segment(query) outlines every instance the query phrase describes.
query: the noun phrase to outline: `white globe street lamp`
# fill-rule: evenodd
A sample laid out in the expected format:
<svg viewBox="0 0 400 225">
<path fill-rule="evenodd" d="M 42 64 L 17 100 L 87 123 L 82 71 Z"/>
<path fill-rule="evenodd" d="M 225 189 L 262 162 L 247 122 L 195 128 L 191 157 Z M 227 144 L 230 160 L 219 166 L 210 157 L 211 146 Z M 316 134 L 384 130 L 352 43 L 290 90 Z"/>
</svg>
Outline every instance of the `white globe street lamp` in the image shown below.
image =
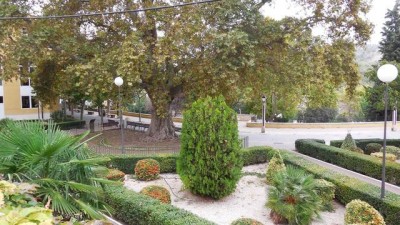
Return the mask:
<svg viewBox="0 0 400 225">
<path fill-rule="evenodd" d="M 385 181 L 386 153 L 386 137 L 387 121 L 387 117 L 388 87 L 388 83 L 389 83 L 397 78 L 398 72 L 397 68 L 394 65 L 390 64 L 385 64 L 378 69 L 377 74 L 379 80 L 385 83 L 384 102 L 385 102 L 384 119 L 384 132 L 383 149 L 382 168 L 382 172 L 381 193 L 381 198 L 382 200 L 385 196 Z"/>
<path fill-rule="evenodd" d="M 120 121 L 121 137 L 121 141 L 120 146 L 121 144 L 121 151 L 123 155 L 125 153 L 124 146 L 124 128 L 122 110 L 122 102 L 121 91 L 121 87 L 123 84 L 123 79 L 121 77 L 117 77 L 114 79 L 114 83 L 117 87 L 118 85 L 119 97 L 119 109 Z"/>
</svg>

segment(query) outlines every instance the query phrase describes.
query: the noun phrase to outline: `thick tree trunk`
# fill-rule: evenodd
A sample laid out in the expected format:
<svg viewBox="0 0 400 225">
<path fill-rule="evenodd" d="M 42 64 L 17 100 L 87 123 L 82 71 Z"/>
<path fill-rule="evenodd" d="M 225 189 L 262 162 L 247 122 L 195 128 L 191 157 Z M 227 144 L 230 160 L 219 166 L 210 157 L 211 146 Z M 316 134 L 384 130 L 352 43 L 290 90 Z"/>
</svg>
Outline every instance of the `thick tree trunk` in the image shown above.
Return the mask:
<svg viewBox="0 0 400 225">
<path fill-rule="evenodd" d="M 147 132 L 150 137 L 154 139 L 160 140 L 167 139 L 172 139 L 177 138 L 177 136 L 175 132 L 174 126 L 171 115 L 169 113 L 167 117 L 161 118 L 156 115 L 156 113 L 152 113 L 150 126 Z"/>
<path fill-rule="evenodd" d="M 84 105 L 85 101 L 82 101 L 80 107 L 80 120 L 83 120 L 84 109 Z"/>
</svg>

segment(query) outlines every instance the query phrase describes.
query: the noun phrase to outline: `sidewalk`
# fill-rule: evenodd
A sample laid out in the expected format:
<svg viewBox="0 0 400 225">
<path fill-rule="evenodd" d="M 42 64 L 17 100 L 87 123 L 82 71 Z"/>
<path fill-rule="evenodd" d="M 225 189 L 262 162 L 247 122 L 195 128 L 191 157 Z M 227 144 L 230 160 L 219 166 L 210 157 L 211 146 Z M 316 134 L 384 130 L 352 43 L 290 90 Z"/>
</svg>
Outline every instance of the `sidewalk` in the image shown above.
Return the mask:
<svg viewBox="0 0 400 225">
<path fill-rule="evenodd" d="M 357 173 L 329 163 L 301 154 L 297 152 L 293 151 L 294 154 L 305 159 L 321 166 L 329 169 L 336 172 L 340 173 L 349 177 L 355 178 L 361 181 L 371 184 L 380 188 L 381 186 L 381 180 L 379 180 Z M 400 187 L 386 182 L 385 185 L 385 190 L 396 194 L 400 195 Z"/>
</svg>

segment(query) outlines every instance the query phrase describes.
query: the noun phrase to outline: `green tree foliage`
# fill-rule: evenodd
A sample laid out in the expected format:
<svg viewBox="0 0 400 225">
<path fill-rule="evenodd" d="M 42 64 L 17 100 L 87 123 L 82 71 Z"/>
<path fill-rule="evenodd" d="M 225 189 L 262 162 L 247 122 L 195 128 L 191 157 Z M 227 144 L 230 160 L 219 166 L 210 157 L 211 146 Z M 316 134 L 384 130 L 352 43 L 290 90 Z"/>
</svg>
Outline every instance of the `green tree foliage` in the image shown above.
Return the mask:
<svg viewBox="0 0 400 225">
<path fill-rule="evenodd" d="M 193 103 L 191 108 L 184 113 L 184 122 L 182 128 L 180 156 L 177 162 L 177 169 L 180 176 L 185 187 L 195 194 L 211 197 L 217 199 L 227 196 L 233 192 L 240 177 L 241 170 L 243 163 L 240 154 L 240 146 L 238 138 L 238 131 L 236 114 L 225 102 L 222 96 L 215 98 L 208 97 L 198 100 Z"/>
<path fill-rule="evenodd" d="M 305 225 L 309 225 L 314 217 L 319 215 L 322 208 L 322 202 L 316 191 L 316 183 L 313 177 L 300 170 L 288 166 L 286 171 L 275 174 L 274 180 L 275 186 L 271 186 L 269 190 L 267 206 L 273 211 L 287 219 L 290 224 Z"/>
<path fill-rule="evenodd" d="M 303 113 L 299 113 L 298 118 L 300 120 L 308 123 L 325 122 L 331 122 L 335 119 L 337 114 L 337 110 L 333 108 L 307 108 L 305 112 Z"/>
<path fill-rule="evenodd" d="M 125 82 L 122 89 L 124 96 L 130 96 L 133 89 L 140 88 L 145 90 L 152 102 L 154 109 L 148 135 L 159 139 L 175 137 L 171 115 L 171 105 L 174 100 L 183 96 L 189 103 L 201 97 L 224 95 L 229 103 L 237 102 L 243 88 L 250 88 L 245 97 L 253 105 L 252 110 L 257 110 L 256 100 L 264 93 L 273 104 L 268 104 L 268 114 L 284 112 L 285 117 L 291 117 L 304 96 L 312 106 L 325 106 L 335 104 L 336 98 L 331 90 L 347 83 L 347 92 L 351 94 L 359 79 L 359 74 L 354 62 L 354 43 L 365 43 L 371 32 L 371 25 L 362 17 L 370 10 L 366 0 L 355 1 L 329 0 L 291 0 L 310 13 L 303 18 L 286 18 L 278 21 L 261 15 L 260 8 L 272 0 L 231 0 L 198 5 L 137 13 L 107 15 L 75 19 L 53 20 L 14 21 L 4 22 L 2 27 L 4 35 L 0 36 L 3 44 L 0 61 L 6 63 L 4 77 L 8 79 L 16 76 L 18 62 L 22 60 L 26 64 L 31 62 L 41 68 L 30 76 L 37 76 L 35 86 L 44 102 L 47 97 L 40 94 L 46 92 L 47 84 L 57 82 L 61 86 L 55 85 L 48 90 L 52 95 L 58 92 L 63 98 L 80 102 L 89 99 L 95 102 L 107 99 L 116 99 L 117 88 L 112 83 L 114 77 L 121 75 Z M 35 1 L 29 1 L 29 8 L 40 8 L 43 15 L 54 15 L 101 12 L 172 5 L 181 1 L 122 0 L 118 1 L 66 1 L 50 0 L 37 5 Z M 6 6 L 4 15 L 13 15 L 15 8 L 24 15 L 24 1 L 3 1 Z M 313 37 L 311 31 L 314 26 L 327 27 L 326 37 Z M 27 35 L 21 35 L 17 27 L 27 27 Z M 50 73 L 46 79 L 39 75 Z M 57 73 L 57 79 L 51 75 Z"/>
<path fill-rule="evenodd" d="M 380 51 L 382 54 L 382 60 L 400 62 L 400 2 L 397 0 L 392 10 L 388 10 L 385 17 L 386 21 L 383 28 L 382 36 L 382 40 L 380 43 Z"/>
<path fill-rule="evenodd" d="M 59 130 L 53 123 L 49 123 L 46 129 L 45 125 L 39 122 L 16 122 L 8 124 L 8 130 L 3 130 L 0 134 L 0 172 L 6 177 L 13 181 L 28 182 L 39 185 L 35 196 L 42 201 L 43 205 L 49 204 L 51 209 L 56 213 L 66 218 L 77 216 L 84 217 L 102 218 L 103 216 L 98 212 L 103 212 L 107 209 L 103 201 L 103 190 L 100 182 L 110 183 L 106 180 L 96 178 L 95 173 L 96 170 L 103 168 L 101 165 L 108 161 L 108 158 L 96 158 L 92 156 L 89 150 L 80 142 L 88 133 L 73 138 L 69 134 Z"/>
<path fill-rule="evenodd" d="M 273 179 L 275 174 L 282 171 L 286 171 L 286 168 L 281 155 L 279 151 L 276 151 L 276 152 L 269 162 L 268 165 L 266 173 L 266 180 L 267 184 L 274 185 L 273 183 Z"/>
<path fill-rule="evenodd" d="M 367 120 L 372 121 L 382 121 L 384 118 L 384 96 L 385 84 L 378 79 L 377 74 L 379 67 L 378 65 L 374 65 L 366 74 L 366 76 L 372 83 L 371 87 L 366 87 L 366 93 L 365 100 L 366 98 L 366 103 L 363 109 L 365 115 Z M 391 109 L 398 107 L 398 103 L 397 99 L 400 99 L 400 80 L 398 78 L 388 84 L 388 120 L 390 120 L 391 114 Z M 398 68 L 400 68 L 400 64 L 396 62 L 390 62 Z M 380 64 L 381 65 L 388 63 L 387 61 L 381 61 Z"/>
</svg>

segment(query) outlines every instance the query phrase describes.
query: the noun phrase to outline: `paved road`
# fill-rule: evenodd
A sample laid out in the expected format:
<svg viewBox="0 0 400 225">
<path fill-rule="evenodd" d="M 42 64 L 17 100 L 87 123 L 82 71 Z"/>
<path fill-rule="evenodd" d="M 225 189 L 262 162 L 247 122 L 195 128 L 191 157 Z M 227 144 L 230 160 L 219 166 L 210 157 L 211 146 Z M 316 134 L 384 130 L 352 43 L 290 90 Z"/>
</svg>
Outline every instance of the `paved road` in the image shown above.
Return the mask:
<svg viewBox="0 0 400 225">
<path fill-rule="evenodd" d="M 249 146 L 255 146 L 266 145 L 281 149 L 294 150 L 294 146 L 295 140 L 300 139 L 314 138 L 319 139 L 324 139 L 328 145 L 331 140 L 337 140 L 344 139 L 349 131 L 354 139 L 371 138 L 379 138 L 383 139 L 383 134 L 384 130 L 383 127 L 353 128 L 336 128 L 320 129 L 316 128 L 310 129 L 299 128 L 293 129 L 270 128 L 266 129 L 266 133 L 261 133 L 261 128 L 250 128 L 246 127 L 246 122 L 239 122 L 239 133 L 243 136 L 249 136 Z M 396 138 L 400 138 L 400 131 L 392 132 L 390 126 L 388 126 L 387 133 L 387 139 Z"/>
</svg>

